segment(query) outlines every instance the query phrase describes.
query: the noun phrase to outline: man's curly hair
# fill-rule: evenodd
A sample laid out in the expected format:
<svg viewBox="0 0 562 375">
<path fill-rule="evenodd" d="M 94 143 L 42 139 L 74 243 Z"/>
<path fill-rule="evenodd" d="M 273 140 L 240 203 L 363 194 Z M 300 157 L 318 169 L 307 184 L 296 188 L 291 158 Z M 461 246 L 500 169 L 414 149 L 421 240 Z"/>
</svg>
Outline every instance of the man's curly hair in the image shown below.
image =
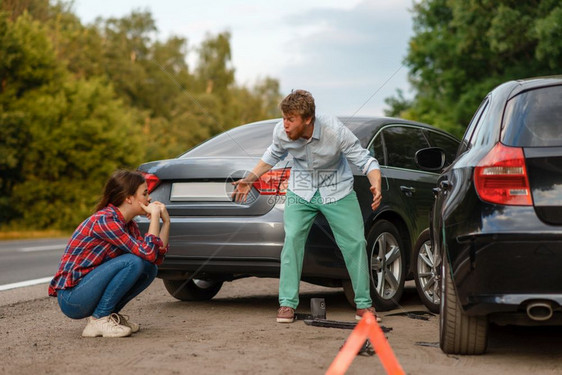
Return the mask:
<svg viewBox="0 0 562 375">
<path fill-rule="evenodd" d="M 285 116 L 291 114 L 296 115 L 300 115 L 303 119 L 312 118 L 314 121 L 315 113 L 315 102 L 313 97 L 308 91 L 304 90 L 293 90 L 290 94 L 285 97 L 280 104 L 280 109 Z"/>
</svg>

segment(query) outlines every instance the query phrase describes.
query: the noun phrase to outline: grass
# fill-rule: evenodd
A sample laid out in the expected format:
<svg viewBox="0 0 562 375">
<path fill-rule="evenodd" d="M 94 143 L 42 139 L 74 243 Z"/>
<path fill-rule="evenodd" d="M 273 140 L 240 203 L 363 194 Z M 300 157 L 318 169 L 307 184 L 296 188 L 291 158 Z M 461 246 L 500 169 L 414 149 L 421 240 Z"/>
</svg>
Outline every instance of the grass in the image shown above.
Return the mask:
<svg viewBox="0 0 562 375">
<path fill-rule="evenodd" d="M 0 240 L 6 240 L 27 239 L 50 238 L 55 238 L 70 237 L 71 233 L 65 231 L 57 230 L 0 230 Z"/>
</svg>

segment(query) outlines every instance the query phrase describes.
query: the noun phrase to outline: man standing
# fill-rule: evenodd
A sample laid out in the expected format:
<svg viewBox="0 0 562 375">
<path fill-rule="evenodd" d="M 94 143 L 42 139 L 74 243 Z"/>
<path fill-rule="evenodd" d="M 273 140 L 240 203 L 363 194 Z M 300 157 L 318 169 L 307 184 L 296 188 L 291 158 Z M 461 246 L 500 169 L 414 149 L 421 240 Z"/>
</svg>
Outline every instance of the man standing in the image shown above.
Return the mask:
<svg viewBox="0 0 562 375">
<path fill-rule="evenodd" d="M 381 176 L 378 162 L 362 147 L 355 135 L 336 118 L 329 116 L 315 116 L 315 101 L 310 93 L 304 90 L 295 90 L 279 104 L 284 118 L 274 128 L 272 143 L 249 175 L 233 183 L 235 187 L 233 197 L 236 202 L 245 201 L 252 187 L 252 183 L 290 153 L 294 158 L 285 205 L 284 218 L 285 239 L 281 257 L 281 265 L 277 322 L 290 323 L 294 321 L 294 312 L 299 302 L 299 287 L 306 241 L 315 217 L 320 212 L 326 217 L 343 256 L 355 292 L 356 319 L 360 320 L 366 310 L 376 315 L 370 296 L 370 285 L 363 220 L 357 198 L 353 188 L 353 175 L 348 163 L 352 162 L 368 177 L 373 198 L 371 206 L 374 211 L 381 203 Z"/>
</svg>

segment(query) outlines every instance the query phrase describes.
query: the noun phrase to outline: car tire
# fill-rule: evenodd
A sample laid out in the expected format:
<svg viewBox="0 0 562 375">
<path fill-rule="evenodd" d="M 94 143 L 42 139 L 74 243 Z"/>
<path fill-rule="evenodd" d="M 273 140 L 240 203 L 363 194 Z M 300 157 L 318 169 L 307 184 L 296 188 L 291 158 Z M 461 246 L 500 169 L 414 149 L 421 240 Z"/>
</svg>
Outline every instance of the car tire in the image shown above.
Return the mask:
<svg viewBox="0 0 562 375">
<path fill-rule="evenodd" d="M 349 304 L 355 309 L 356 305 L 354 301 L 355 296 L 351 280 L 346 279 L 348 280 L 342 280 L 342 285 L 345 297 Z"/>
<path fill-rule="evenodd" d="M 374 307 L 379 311 L 386 311 L 395 308 L 399 306 L 399 301 L 403 293 L 406 274 L 405 268 L 406 260 L 405 251 L 399 231 L 392 223 L 386 220 L 379 220 L 371 229 L 367 237 L 367 249 L 371 288 L 371 295 Z"/>
<path fill-rule="evenodd" d="M 486 316 L 469 316 L 463 313 L 458 300 L 450 269 L 448 262 L 444 259 L 442 269 L 442 293 L 440 317 L 440 346 L 443 352 L 447 354 L 460 354 L 473 355 L 482 354 L 486 351 L 488 332 L 488 322 Z"/>
<path fill-rule="evenodd" d="M 218 293 L 222 286 L 223 282 L 222 281 L 191 279 L 164 279 L 163 281 L 166 289 L 173 297 L 183 301 L 199 301 L 210 300 Z"/>
<path fill-rule="evenodd" d="M 429 230 L 425 230 L 420 236 L 415 246 L 413 261 L 415 262 L 414 275 L 414 279 L 417 291 L 422 302 L 432 313 L 439 313 L 441 296 L 441 254 L 435 250 L 431 243 L 430 239 Z"/>
</svg>

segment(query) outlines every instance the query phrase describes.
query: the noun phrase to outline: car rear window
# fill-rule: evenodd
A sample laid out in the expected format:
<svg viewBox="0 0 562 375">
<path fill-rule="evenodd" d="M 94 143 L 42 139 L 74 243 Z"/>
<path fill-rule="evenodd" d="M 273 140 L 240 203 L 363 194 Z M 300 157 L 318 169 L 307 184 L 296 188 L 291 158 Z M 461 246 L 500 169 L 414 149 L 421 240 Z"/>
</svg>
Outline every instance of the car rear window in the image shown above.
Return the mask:
<svg viewBox="0 0 562 375">
<path fill-rule="evenodd" d="M 227 156 L 232 157 L 243 156 L 248 156 L 253 157 L 262 156 L 265 151 L 272 141 L 272 137 L 274 126 L 279 120 L 263 122 L 250 124 L 231 129 L 197 146 L 179 157 L 181 158 L 190 157 L 204 157 Z"/>
<path fill-rule="evenodd" d="M 502 141 L 505 145 L 520 147 L 545 147 L 562 146 L 562 86 L 552 86 L 532 90 L 524 92 L 511 99 L 507 104 L 504 118 L 502 136 Z"/>
<path fill-rule="evenodd" d="M 206 157 L 229 156 L 236 157 L 240 156 L 261 157 L 267 148 L 271 144 L 273 135 L 273 129 L 280 119 L 275 119 L 244 125 L 231 129 L 208 140 L 193 148 L 180 156 L 179 158 L 194 157 Z M 340 118 L 354 133 L 366 119 L 360 118 L 356 119 L 350 118 Z"/>
</svg>

